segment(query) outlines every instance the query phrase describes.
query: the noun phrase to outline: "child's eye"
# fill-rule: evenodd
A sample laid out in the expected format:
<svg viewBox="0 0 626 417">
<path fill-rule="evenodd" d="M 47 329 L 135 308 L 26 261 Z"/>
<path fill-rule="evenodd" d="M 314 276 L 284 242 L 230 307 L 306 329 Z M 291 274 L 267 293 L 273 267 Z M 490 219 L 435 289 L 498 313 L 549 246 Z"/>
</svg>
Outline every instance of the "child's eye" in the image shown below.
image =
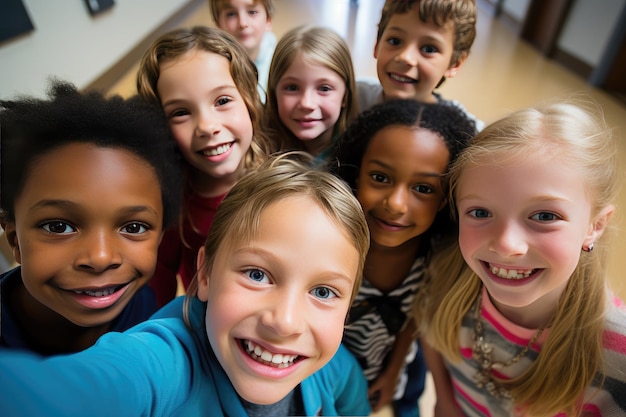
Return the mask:
<svg viewBox="0 0 626 417">
<path fill-rule="evenodd" d="M 433 54 L 439 52 L 438 48 L 435 47 L 431 45 L 428 45 L 421 48 L 421 50 L 426 54 Z"/>
<path fill-rule="evenodd" d="M 183 117 L 190 114 L 190 112 L 185 109 L 177 109 L 173 111 L 172 111 L 168 114 L 168 118 L 171 119 L 176 118 Z"/>
<path fill-rule="evenodd" d="M 337 297 L 337 295 L 334 291 L 327 287 L 318 287 L 311 290 L 311 293 L 317 298 L 324 299 L 324 300 L 333 298 Z"/>
<path fill-rule="evenodd" d="M 535 214 L 530 217 L 533 220 L 537 220 L 543 222 L 550 222 L 561 219 L 560 218 L 560 216 L 550 212 L 540 212 Z"/>
<path fill-rule="evenodd" d="M 387 177 L 388 176 L 382 175 L 384 174 L 374 172 L 370 174 L 370 177 L 373 181 L 381 183 L 388 183 L 389 181 Z"/>
<path fill-rule="evenodd" d="M 466 213 L 472 217 L 479 218 L 486 218 L 490 217 L 490 215 L 488 211 L 484 209 L 472 209 Z"/>
<path fill-rule="evenodd" d="M 393 46 L 397 46 L 400 45 L 401 41 L 399 38 L 395 37 L 391 37 L 387 39 L 387 43 Z"/>
<path fill-rule="evenodd" d="M 255 15 L 259 13 L 260 12 L 254 9 L 253 10 L 249 10 L 248 13 L 250 15 Z"/>
<path fill-rule="evenodd" d="M 331 86 L 327 85 L 323 85 L 318 88 L 320 92 L 328 92 L 333 90 L 333 88 Z"/>
<path fill-rule="evenodd" d="M 57 220 L 47 222 L 43 223 L 39 226 L 47 232 L 53 234 L 66 234 L 75 233 L 77 230 L 72 226 L 68 223 L 63 221 Z"/>
<path fill-rule="evenodd" d="M 222 106 L 227 104 L 232 101 L 232 98 L 230 97 L 225 96 L 217 99 L 216 102 L 217 106 Z"/>
<path fill-rule="evenodd" d="M 121 228 L 122 233 L 135 234 L 140 234 L 145 233 L 149 230 L 151 229 L 150 226 L 144 223 L 140 222 L 132 222 L 125 225 Z"/>
<path fill-rule="evenodd" d="M 254 281 L 259 282 L 269 282 L 269 277 L 268 279 L 265 273 L 265 272 L 259 269 L 250 269 L 243 272 L 248 276 L 248 277 Z"/>
<path fill-rule="evenodd" d="M 231 18 L 237 16 L 237 13 L 233 11 L 228 11 L 224 13 L 227 18 Z"/>
<path fill-rule="evenodd" d="M 423 194 L 430 194 L 434 193 L 434 189 L 431 186 L 427 185 L 419 184 L 421 185 L 415 185 L 413 189 L 417 192 Z"/>
<path fill-rule="evenodd" d="M 284 88 L 285 91 L 297 91 L 298 89 L 297 85 L 293 84 L 287 84 L 289 85 L 285 85 Z"/>
</svg>

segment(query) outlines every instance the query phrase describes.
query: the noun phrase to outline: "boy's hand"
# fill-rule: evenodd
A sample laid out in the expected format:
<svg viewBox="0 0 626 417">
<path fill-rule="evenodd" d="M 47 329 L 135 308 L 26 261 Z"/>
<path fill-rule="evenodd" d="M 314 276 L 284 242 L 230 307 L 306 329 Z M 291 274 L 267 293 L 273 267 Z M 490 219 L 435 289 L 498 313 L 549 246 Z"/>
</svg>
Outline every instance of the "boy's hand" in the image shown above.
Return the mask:
<svg viewBox="0 0 626 417">
<path fill-rule="evenodd" d="M 395 376 L 390 376 L 386 373 L 382 373 L 379 378 L 374 381 L 368 390 L 368 394 L 373 412 L 376 412 L 392 402 L 397 380 Z"/>
</svg>

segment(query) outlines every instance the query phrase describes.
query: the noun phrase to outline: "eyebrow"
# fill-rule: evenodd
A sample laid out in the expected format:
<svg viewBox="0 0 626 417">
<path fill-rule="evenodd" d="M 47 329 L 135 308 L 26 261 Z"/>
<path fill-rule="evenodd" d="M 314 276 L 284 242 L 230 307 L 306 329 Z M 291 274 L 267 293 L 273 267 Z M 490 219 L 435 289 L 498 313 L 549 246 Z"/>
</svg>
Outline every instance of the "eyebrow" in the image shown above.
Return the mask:
<svg viewBox="0 0 626 417">
<path fill-rule="evenodd" d="M 45 199 L 37 202 L 37 203 L 30 207 L 30 210 L 36 209 L 49 208 L 47 207 L 55 208 L 59 208 L 72 210 L 76 210 L 80 208 L 80 205 L 73 202 L 69 200 L 55 199 Z M 149 212 L 158 215 L 158 211 L 153 208 L 149 206 L 141 205 L 136 205 L 132 206 L 123 207 L 119 212 L 123 214 L 129 214 Z"/>
<path fill-rule="evenodd" d="M 437 172 L 417 172 L 416 175 L 419 176 L 438 178 L 443 178 L 447 176 L 447 172 L 442 174 Z M 374 159 L 369 161 L 369 163 L 377 165 L 379 165 L 384 168 L 389 170 L 393 170 L 394 168 L 390 165 L 379 160 Z"/>
</svg>

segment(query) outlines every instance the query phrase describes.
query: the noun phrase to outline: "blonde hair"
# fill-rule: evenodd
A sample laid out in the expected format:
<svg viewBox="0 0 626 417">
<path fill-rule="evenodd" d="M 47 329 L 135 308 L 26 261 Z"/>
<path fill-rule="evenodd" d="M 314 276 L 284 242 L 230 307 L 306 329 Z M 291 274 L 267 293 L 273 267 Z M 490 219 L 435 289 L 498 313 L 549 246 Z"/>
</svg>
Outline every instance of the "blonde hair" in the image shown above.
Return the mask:
<svg viewBox="0 0 626 417">
<path fill-rule="evenodd" d="M 384 5 L 381 13 L 381 17 L 378 25 L 377 42 L 381 40 L 383 32 L 387 27 L 392 16 L 396 14 L 404 14 L 409 12 L 416 5 L 419 9 L 419 17 L 422 22 L 432 22 L 438 27 L 444 27 L 451 21 L 454 25 L 454 37 L 453 52 L 450 65 L 456 65 L 463 57 L 468 56 L 476 35 L 476 26 L 477 10 L 475 0 L 387 0 Z"/>
<path fill-rule="evenodd" d="M 208 1 L 211 14 L 213 19 L 216 24 L 219 20 L 220 15 L 222 11 L 229 7 L 231 3 L 230 0 L 210 0 Z M 272 0 L 254 0 L 253 3 L 256 4 L 261 3 L 264 7 L 269 21 L 274 17 L 275 8 Z"/>
<path fill-rule="evenodd" d="M 204 51 L 217 54 L 228 59 L 230 63 L 230 73 L 235 84 L 245 103 L 252 123 L 254 135 L 251 145 L 246 155 L 244 163 L 245 168 L 251 168 L 256 166 L 260 163 L 273 151 L 271 143 L 264 133 L 263 126 L 263 106 L 257 90 L 258 76 L 256 67 L 243 48 L 231 35 L 219 29 L 201 26 L 197 26 L 189 29 L 178 29 L 167 33 L 158 38 L 143 55 L 137 77 L 137 92 L 146 99 L 161 105 L 161 101 L 157 88 L 161 65 L 178 59 L 191 51 Z"/>
<path fill-rule="evenodd" d="M 332 29 L 310 26 L 300 26 L 289 31 L 281 38 L 276 47 L 269 70 L 266 109 L 266 120 L 270 129 L 276 131 L 275 137 L 280 139 L 279 149 L 305 149 L 301 143 L 284 125 L 279 117 L 276 91 L 279 81 L 297 56 L 301 54 L 309 61 L 325 66 L 336 73 L 344 80 L 346 88 L 344 99 L 345 104 L 333 129 L 332 138 L 336 138 L 346 130 L 350 122 L 356 117 L 358 110 L 358 105 L 356 93 L 356 85 L 352 60 L 349 48 L 345 41 Z"/>
<path fill-rule="evenodd" d="M 515 378 L 501 382 L 510 392 L 516 405 L 521 407 L 528 416 L 551 416 L 559 412 L 565 412 L 569 415 L 579 415 L 581 394 L 603 370 L 602 345 L 607 284 L 606 271 L 608 247 L 600 237 L 592 254 L 583 252 L 577 265 L 559 301 L 556 312 L 551 322 L 551 330 L 536 360 L 524 373 Z M 477 135 L 452 166 L 450 178 L 452 205 L 455 191 L 466 167 L 479 165 L 506 164 L 510 159 L 521 156 L 532 157 L 538 153 L 558 156 L 580 170 L 591 205 L 592 217 L 611 204 L 618 190 L 617 151 L 610 132 L 601 116 L 576 104 L 558 103 L 518 111 L 490 125 Z M 456 241 L 434 255 L 428 271 L 427 295 L 416 304 L 416 319 L 431 344 L 453 362 L 461 360 L 459 349 L 459 337 L 462 320 L 475 302 L 482 288 L 481 281 L 465 263 Z"/>
<path fill-rule="evenodd" d="M 332 174 L 314 168 L 311 155 L 301 152 L 291 152 L 270 158 L 256 170 L 250 172 L 237 182 L 219 206 L 204 246 L 206 255 L 204 263 L 196 274 L 206 274 L 211 267 L 220 245 L 251 241 L 258 231 L 261 214 L 271 204 L 292 196 L 308 196 L 327 213 L 328 217 L 342 230 L 353 244 L 359 255 L 359 263 L 351 296 L 351 302 L 361 285 L 363 266 L 369 247 L 369 230 L 360 205 L 347 185 Z M 188 311 L 189 299 L 197 295 L 197 275 L 191 283 L 187 292 L 184 310 L 185 320 L 188 324 Z"/>
</svg>

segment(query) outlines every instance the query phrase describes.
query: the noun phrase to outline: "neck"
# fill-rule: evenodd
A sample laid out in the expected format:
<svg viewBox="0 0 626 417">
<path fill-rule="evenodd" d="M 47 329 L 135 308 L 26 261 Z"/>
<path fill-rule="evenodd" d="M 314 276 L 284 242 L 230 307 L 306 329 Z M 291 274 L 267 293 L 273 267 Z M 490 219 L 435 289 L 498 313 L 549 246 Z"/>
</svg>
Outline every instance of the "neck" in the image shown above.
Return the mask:
<svg viewBox="0 0 626 417">
<path fill-rule="evenodd" d="M 195 171 L 191 173 L 189 181 L 190 186 L 193 192 L 204 197 L 213 197 L 225 194 L 232 188 L 242 175 L 243 170 L 241 167 L 234 172 L 230 174 L 216 178 L 201 172 Z"/>
<path fill-rule="evenodd" d="M 389 292 L 401 285 L 409 273 L 418 253 L 420 246 L 419 238 L 414 238 L 396 247 L 388 247 L 379 245 L 372 241 L 365 261 L 364 272 L 364 278 L 375 287 L 382 292 Z"/>
<path fill-rule="evenodd" d="M 306 151 L 310 154 L 314 156 L 318 156 L 328 148 L 332 143 L 332 135 L 334 129 L 330 128 L 316 138 L 311 140 L 300 141 L 303 145 Z"/>
<path fill-rule="evenodd" d="M 22 334 L 24 339 L 31 350 L 40 354 L 45 355 L 70 353 L 83 350 L 93 345 L 98 338 L 109 330 L 110 323 L 95 327 L 84 327 L 76 325 L 38 301 L 27 291 L 22 283 L 16 289 L 16 293 L 9 297 L 9 307 Z"/>
</svg>

